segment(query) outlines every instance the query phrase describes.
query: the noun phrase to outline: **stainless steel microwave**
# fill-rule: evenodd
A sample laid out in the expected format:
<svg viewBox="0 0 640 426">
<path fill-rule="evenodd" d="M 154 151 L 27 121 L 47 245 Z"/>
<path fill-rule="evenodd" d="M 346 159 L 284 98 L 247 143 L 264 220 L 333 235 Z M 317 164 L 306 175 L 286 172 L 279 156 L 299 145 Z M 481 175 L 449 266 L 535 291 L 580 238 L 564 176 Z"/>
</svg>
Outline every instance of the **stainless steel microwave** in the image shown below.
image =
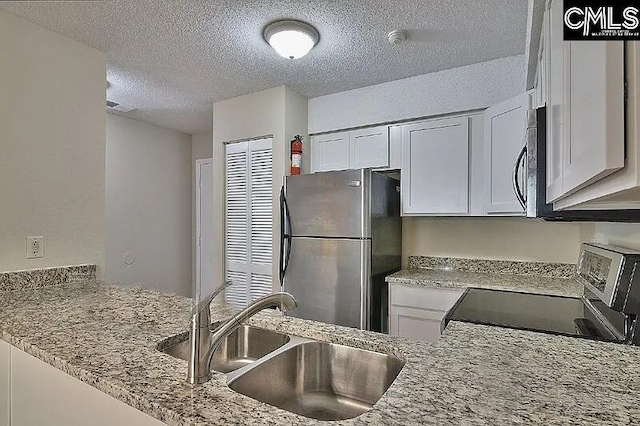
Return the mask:
<svg viewBox="0 0 640 426">
<path fill-rule="evenodd" d="M 526 217 L 533 218 L 539 218 L 549 221 L 568 221 L 615 222 L 640 222 L 640 210 L 632 209 L 610 210 L 554 210 L 553 203 L 546 203 L 546 180 L 547 176 L 546 169 L 546 106 L 535 109 L 529 110 L 527 114 L 527 128 L 525 138 L 525 143 L 517 158 L 513 173 L 513 186 L 518 200 L 525 210 Z M 524 166 L 524 182 L 520 181 L 521 171 Z"/>
</svg>

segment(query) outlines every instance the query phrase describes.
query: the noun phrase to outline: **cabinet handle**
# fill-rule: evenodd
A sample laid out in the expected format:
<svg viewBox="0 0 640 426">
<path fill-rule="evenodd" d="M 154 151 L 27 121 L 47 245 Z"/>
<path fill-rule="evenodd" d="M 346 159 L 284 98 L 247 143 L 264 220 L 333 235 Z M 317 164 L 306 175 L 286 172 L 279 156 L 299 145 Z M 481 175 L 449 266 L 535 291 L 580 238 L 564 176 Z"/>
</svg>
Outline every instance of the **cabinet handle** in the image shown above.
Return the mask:
<svg viewBox="0 0 640 426">
<path fill-rule="evenodd" d="M 522 165 L 523 159 L 527 153 L 527 148 L 526 143 L 520 151 L 517 157 L 514 167 L 512 178 L 513 187 L 515 192 L 516 197 L 522 208 L 526 210 L 526 197 L 523 193 L 518 177 L 521 165 Z"/>
</svg>

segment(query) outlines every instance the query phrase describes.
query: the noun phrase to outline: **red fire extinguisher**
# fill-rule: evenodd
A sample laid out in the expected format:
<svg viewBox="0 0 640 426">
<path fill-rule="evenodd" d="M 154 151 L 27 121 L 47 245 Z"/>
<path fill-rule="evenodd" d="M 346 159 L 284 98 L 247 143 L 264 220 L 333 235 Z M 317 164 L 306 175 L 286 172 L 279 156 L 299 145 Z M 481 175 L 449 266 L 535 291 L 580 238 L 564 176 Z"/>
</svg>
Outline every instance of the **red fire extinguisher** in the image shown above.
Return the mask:
<svg viewBox="0 0 640 426">
<path fill-rule="evenodd" d="M 302 137 L 297 134 L 291 142 L 291 175 L 298 175 L 301 173 L 302 155 Z"/>
</svg>

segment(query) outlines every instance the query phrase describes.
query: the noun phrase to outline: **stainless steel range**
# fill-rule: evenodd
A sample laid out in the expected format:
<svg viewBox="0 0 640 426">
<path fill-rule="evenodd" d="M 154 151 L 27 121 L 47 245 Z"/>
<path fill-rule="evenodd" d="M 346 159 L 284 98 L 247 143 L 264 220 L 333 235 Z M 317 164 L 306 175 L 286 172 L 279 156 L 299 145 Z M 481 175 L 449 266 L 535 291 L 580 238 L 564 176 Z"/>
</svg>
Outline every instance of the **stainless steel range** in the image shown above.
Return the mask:
<svg viewBox="0 0 640 426">
<path fill-rule="evenodd" d="M 451 320 L 521 329 L 622 343 L 640 345 L 640 266 L 640 253 L 616 247 L 594 244 L 583 244 L 577 266 L 576 279 L 585 286 L 583 298 L 577 298 L 472 288 L 468 290 L 451 310 L 445 319 L 447 323 Z"/>
</svg>

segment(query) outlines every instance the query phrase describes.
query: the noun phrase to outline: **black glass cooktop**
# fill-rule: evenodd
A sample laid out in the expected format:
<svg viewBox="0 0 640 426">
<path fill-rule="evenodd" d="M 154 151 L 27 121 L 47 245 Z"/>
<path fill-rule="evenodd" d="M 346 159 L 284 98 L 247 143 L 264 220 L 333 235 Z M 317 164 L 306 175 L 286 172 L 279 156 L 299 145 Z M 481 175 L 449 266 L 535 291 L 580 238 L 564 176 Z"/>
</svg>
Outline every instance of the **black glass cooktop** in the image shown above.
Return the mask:
<svg viewBox="0 0 640 426">
<path fill-rule="evenodd" d="M 453 321 L 467 322 L 549 333 L 602 340 L 617 341 L 615 337 L 598 319 L 582 299 L 568 297 L 523 293 L 486 289 L 470 288 L 447 315 L 446 322 Z"/>
</svg>

